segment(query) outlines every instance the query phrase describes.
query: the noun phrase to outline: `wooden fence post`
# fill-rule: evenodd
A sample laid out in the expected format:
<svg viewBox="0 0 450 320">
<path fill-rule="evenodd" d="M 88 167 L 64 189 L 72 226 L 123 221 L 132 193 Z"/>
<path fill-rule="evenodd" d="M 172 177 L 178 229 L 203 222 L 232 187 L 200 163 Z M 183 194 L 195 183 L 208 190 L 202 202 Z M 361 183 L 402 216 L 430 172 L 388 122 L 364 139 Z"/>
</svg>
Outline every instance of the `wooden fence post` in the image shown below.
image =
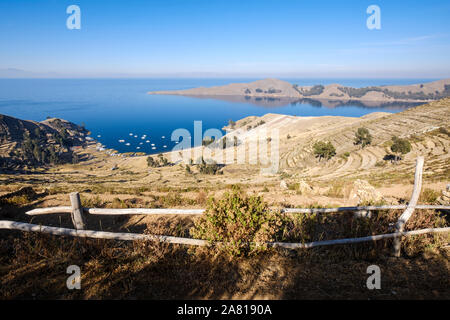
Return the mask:
<svg viewBox="0 0 450 320">
<path fill-rule="evenodd" d="M 406 209 L 402 214 L 398 220 L 395 226 L 397 232 L 404 232 L 404 227 L 406 223 L 411 216 L 414 211 L 418 201 L 422 185 L 422 174 L 424 162 L 424 157 L 420 156 L 417 159 L 416 164 L 415 177 L 413 191 L 411 198 Z M 401 236 L 397 236 L 399 237 L 394 238 L 394 254 L 396 257 L 400 257 L 401 249 Z"/>
<path fill-rule="evenodd" d="M 74 192 L 70 194 L 70 199 L 72 207 L 71 215 L 72 221 L 74 225 L 77 230 L 82 230 L 86 227 L 85 226 L 83 219 L 83 209 L 81 205 L 81 203 L 80 196 L 78 192 Z"/>
</svg>

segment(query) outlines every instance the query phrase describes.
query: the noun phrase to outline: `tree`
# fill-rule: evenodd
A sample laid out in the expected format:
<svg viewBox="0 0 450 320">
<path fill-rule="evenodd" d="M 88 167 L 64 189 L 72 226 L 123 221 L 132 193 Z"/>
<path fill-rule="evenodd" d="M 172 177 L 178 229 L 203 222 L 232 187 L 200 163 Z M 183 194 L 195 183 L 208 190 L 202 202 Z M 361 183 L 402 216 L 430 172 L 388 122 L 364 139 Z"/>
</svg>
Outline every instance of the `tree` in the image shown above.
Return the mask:
<svg viewBox="0 0 450 320">
<path fill-rule="evenodd" d="M 231 129 L 234 129 L 235 125 L 236 125 L 235 120 L 234 122 L 231 118 L 228 123 Z"/>
<path fill-rule="evenodd" d="M 147 158 L 147 163 L 148 167 L 157 167 L 158 165 L 158 163 L 150 156 L 148 157 Z"/>
<path fill-rule="evenodd" d="M 392 139 L 393 143 L 391 146 L 391 150 L 395 155 L 395 160 L 396 162 L 400 159 L 399 155 L 401 154 L 403 155 L 409 153 L 411 150 L 411 145 L 409 141 L 405 139 L 399 138 L 393 135 Z"/>
<path fill-rule="evenodd" d="M 368 129 L 366 128 L 362 128 L 361 126 L 355 133 L 355 140 L 354 144 L 357 145 L 359 145 L 360 144 L 363 149 L 366 145 L 370 145 L 372 141 L 372 137 Z"/>
<path fill-rule="evenodd" d="M 323 157 L 327 160 L 331 159 L 332 157 L 336 155 L 336 150 L 332 143 L 330 142 L 326 142 L 320 141 L 315 143 L 313 147 L 315 156 L 319 158 L 319 162 Z"/>
</svg>

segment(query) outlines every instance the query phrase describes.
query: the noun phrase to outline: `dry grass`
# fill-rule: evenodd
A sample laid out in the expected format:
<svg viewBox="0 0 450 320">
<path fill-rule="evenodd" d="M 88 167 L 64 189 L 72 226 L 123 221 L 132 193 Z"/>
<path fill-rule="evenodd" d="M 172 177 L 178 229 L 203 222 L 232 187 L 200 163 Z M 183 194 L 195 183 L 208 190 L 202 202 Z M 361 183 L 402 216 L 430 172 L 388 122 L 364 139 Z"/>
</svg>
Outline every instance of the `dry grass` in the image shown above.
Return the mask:
<svg viewBox="0 0 450 320">
<path fill-rule="evenodd" d="M 319 299 L 424 299 L 449 299 L 448 256 L 446 251 L 413 258 L 391 258 L 387 256 L 357 258 L 347 255 L 352 250 L 358 250 L 358 246 L 342 248 L 320 248 L 295 252 L 271 251 L 257 256 L 236 258 L 199 248 L 195 249 L 148 242 L 126 242 L 57 238 L 43 235 L 27 234 L 14 237 L 10 235 L 1 240 L 0 271 L 0 298 L 5 299 L 109 299 L 217 299 L 226 298 Z M 380 266 L 382 273 L 382 290 L 366 290 L 365 283 L 367 277 L 366 268 L 373 264 Z M 80 265 L 82 274 L 82 289 L 70 291 L 65 286 L 67 277 L 66 268 L 73 264 Z"/>
<path fill-rule="evenodd" d="M 421 299 L 450 299 L 448 250 L 442 247 L 449 241 L 448 237 L 428 235 L 407 238 L 402 241 L 403 258 L 391 258 L 392 240 L 291 251 L 271 249 L 263 253 L 248 257 L 234 257 L 209 248 L 191 248 L 154 242 L 127 242 L 69 238 L 10 231 L 0 231 L 0 299 L 164 299 L 261 298 L 284 299 Z M 356 218 L 350 213 L 308 216 L 292 216 L 293 225 L 285 239 L 292 241 L 311 241 L 390 232 L 389 224 L 397 220 L 399 212 L 374 212 L 370 219 Z M 143 221 L 132 229 L 136 217 L 121 217 L 101 218 L 89 217 L 88 226 L 92 229 L 118 231 L 127 226 L 127 231 L 188 237 L 193 222 L 190 218 L 170 217 L 159 217 Z M 407 230 L 447 225 L 445 219 L 433 211 L 423 210 L 417 212 L 407 224 Z M 73 264 L 80 265 L 82 272 L 82 290 L 69 291 L 66 287 L 66 268 Z M 365 288 L 366 268 L 373 264 L 380 266 L 382 273 L 382 289 L 374 291 Z M 16 204 L 15 218 L 26 222 L 23 212 L 28 207 Z M 109 205 L 117 206 L 137 204 L 114 199 Z M 46 217 L 45 224 L 58 225 L 57 217 Z M 70 217 L 64 216 L 61 224 L 70 227 Z M 205 194 L 198 194 L 202 200 Z"/>
</svg>

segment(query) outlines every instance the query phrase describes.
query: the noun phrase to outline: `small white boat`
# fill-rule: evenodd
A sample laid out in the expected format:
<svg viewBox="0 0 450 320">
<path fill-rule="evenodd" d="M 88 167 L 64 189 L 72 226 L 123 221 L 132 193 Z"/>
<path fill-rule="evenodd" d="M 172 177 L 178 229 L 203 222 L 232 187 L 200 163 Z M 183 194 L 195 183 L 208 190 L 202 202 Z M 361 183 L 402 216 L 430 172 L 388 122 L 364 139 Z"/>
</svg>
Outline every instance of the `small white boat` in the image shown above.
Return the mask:
<svg viewBox="0 0 450 320">
<path fill-rule="evenodd" d="M 155 146 L 155 144 L 151 144 L 151 146 Z"/>
<path fill-rule="evenodd" d="M 127 143 L 124 145 L 129 146 L 130 146 L 130 143 Z"/>
<path fill-rule="evenodd" d="M 133 136 L 133 133 L 129 133 L 130 136 Z"/>
<path fill-rule="evenodd" d="M 137 138 L 139 136 L 135 135 L 134 134 L 134 138 Z"/>
<path fill-rule="evenodd" d="M 148 140 L 144 141 L 147 143 L 150 143 L 150 141 Z"/>
<path fill-rule="evenodd" d="M 102 135 L 97 135 L 98 138 L 102 137 L 100 136 Z"/>
<path fill-rule="evenodd" d="M 120 143 L 124 143 L 125 141 L 126 140 L 121 140 L 123 139 L 117 141 Z"/>
<path fill-rule="evenodd" d="M 140 147 L 136 147 L 136 149 L 140 149 Z"/>
<path fill-rule="evenodd" d="M 143 143 L 144 142 L 140 142 L 139 145 L 142 145 Z"/>
<path fill-rule="evenodd" d="M 162 136 L 162 139 L 166 138 L 164 137 L 166 136 Z"/>
<path fill-rule="evenodd" d="M 166 144 L 165 146 L 164 144 L 163 148 L 167 148 Z"/>
<path fill-rule="evenodd" d="M 155 150 L 156 148 L 157 147 L 152 147 L 152 150 Z"/>
</svg>

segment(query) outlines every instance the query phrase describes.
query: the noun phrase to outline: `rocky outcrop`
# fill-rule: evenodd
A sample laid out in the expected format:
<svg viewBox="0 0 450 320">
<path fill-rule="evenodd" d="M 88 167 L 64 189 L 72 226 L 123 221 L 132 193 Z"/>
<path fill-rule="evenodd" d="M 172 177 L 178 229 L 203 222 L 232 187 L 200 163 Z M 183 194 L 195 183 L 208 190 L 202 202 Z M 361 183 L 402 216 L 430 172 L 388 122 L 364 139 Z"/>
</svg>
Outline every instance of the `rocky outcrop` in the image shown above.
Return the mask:
<svg viewBox="0 0 450 320">
<path fill-rule="evenodd" d="M 351 200 L 356 198 L 358 200 L 358 204 L 371 204 L 379 202 L 383 200 L 383 195 L 379 192 L 365 180 L 358 179 L 354 183 L 353 188 L 350 194 L 350 198 Z"/>
<path fill-rule="evenodd" d="M 446 187 L 446 190 L 443 190 L 441 196 L 436 200 L 442 205 L 449 205 L 450 203 L 450 185 L 449 183 Z"/>
<path fill-rule="evenodd" d="M 314 192 L 313 188 L 306 182 L 304 180 L 300 180 L 298 184 L 298 190 L 302 195 L 311 194 Z"/>
<path fill-rule="evenodd" d="M 287 185 L 286 181 L 282 180 L 280 183 L 280 188 L 284 190 L 287 190 L 288 189 L 288 185 Z"/>
</svg>

